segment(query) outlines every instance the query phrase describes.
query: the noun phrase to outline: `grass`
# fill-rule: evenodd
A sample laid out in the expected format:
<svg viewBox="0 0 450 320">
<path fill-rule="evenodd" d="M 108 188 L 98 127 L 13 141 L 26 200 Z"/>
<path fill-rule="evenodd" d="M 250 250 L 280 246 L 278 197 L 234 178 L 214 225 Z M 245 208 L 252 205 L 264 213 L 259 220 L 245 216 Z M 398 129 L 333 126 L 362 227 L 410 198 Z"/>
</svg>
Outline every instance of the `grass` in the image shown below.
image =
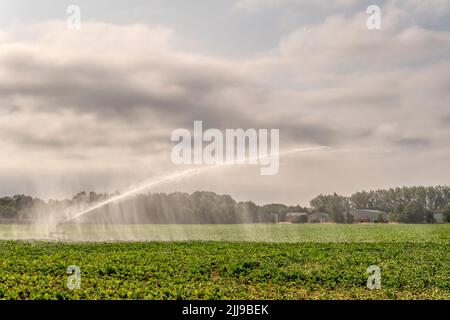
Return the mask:
<svg viewBox="0 0 450 320">
<path fill-rule="evenodd" d="M 183 238 L 190 241 L 160 242 L 129 242 L 65 243 L 34 241 L 0 241 L 0 299 L 7 299 L 450 299 L 450 225 L 329 225 L 166 226 L 122 226 L 128 233 L 130 228 L 140 231 L 143 236 L 151 233 L 162 240 L 174 238 L 178 228 L 184 228 Z M 81 290 L 69 290 L 66 285 L 67 277 L 66 270 L 71 264 L 81 268 Z M 366 270 L 372 264 L 381 268 L 381 290 L 369 290 L 366 286 L 367 277 Z M 80 232 L 97 236 L 108 228 L 95 232 L 95 226 L 86 226 Z M 3 225 L 0 229 L 0 238 L 12 231 Z M 164 232 L 173 232 L 172 236 L 162 239 Z M 69 225 L 68 233 L 76 234 L 74 227 Z M 192 241 L 192 238 L 200 238 L 207 241 Z"/>
</svg>

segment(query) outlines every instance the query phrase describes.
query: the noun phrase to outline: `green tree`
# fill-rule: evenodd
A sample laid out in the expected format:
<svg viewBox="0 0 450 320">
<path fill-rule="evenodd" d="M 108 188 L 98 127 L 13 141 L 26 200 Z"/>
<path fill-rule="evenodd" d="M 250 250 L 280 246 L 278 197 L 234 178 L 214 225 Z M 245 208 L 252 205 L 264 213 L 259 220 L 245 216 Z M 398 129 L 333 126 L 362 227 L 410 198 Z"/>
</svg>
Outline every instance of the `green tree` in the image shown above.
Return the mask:
<svg viewBox="0 0 450 320">
<path fill-rule="evenodd" d="M 424 207 L 417 202 L 413 201 L 406 206 L 403 211 L 399 216 L 399 221 L 403 223 L 422 223 L 425 221 L 425 217 L 426 211 Z"/>
<path fill-rule="evenodd" d="M 345 218 L 346 222 L 346 223 L 351 224 L 355 223 L 354 222 L 354 216 L 349 212 L 351 211 L 347 210 Z"/>
<path fill-rule="evenodd" d="M 332 195 L 320 195 L 313 199 L 310 203 L 314 210 L 323 212 L 328 213 L 335 222 L 340 223 L 344 223 L 346 219 L 345 218 L 345 212 L 350 209 L 350 202 L 348 198 L 339 195 L 335 193 Z"/>
<path fill-rule="evenodd" d="M 448 205 L 443 211 L 443 216 L 444 222 L 450 222 L 450 205 Z"/>
<path fill-rule="evenodd" d="M 384 223 L 385 221 L 384 217 L 382 213 L 378 213 L 377 215 L 376 222 L 379 223 Z"/>
</svg>

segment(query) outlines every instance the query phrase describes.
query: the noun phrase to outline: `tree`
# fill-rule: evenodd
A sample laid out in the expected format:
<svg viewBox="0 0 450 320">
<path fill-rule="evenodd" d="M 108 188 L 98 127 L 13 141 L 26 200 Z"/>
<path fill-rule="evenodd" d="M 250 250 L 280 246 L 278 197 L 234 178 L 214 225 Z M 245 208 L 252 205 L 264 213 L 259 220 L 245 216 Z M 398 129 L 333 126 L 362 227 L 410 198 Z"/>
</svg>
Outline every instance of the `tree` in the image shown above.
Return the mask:
<svg viewBox="0 0 450 320">
<path fill-rule="evenodd" d="M 349 212 L 351 211 L 347 210 L 345 219 L 346 221 L 346 223 L 351 224 L 355 223 L 354 222 L 354 216 Z"/>
<path fill-rule="evenodd" d="M 382 213 L 378 213 L 377 215 L 376 222 L 379 223 L 383 223 L 385 222 L 384 217 Z"/>
<path fill-rule="evenodd" d="M 434 216 L 433 212 L 430 210 L 425 209 L 425 222 L 428 223 L 435 223 Z"/>
<path fill-rule="evenodd" d="M 14 219 L 18 218 L 18 209 L 12 206 L 2 205 L 0 205 L 0 218 L 10 219 Z"/>
<path fill-rule="evenodd" d="M 443 218 L 445 222 L 450 222 L 450 205 L 448 205 L 444 210 L 442 213 L 443 213 Z"/>
<path fill-rule="evenodd" d="M 292 219 L 291 222 L 296 223 L 303 224 L 308 222 L 308 216 L 306 214 L 302 214 L 302 215 L 297 216 Z"/>
<path fill-rule="evenodd" d="M 339 204 L 333 204 L 331 210 L 331 215 L 333 220 L 337 223 L 344 223 L 345 221 L 345 214 L 344 216 L 345 209 Z"/>
<path fill-rule="evenodd" d="M 439 210 L 443 210 L 450 200 L 450 187 L 446 186 L 427 187 L 417 186 L 412 187 L 392 188 L 385 190 L 378 190 L 366 192 L 357 192 L 350 197 L 352 207 L 356 209 L 374 209 L 399 214 L 404 210 L 398 210 L 399 207 L 403 207 L 412 202 L 416 202 L 424 208 L 434 211 Z"/>
<path fill-rule="evenodd" d="M 370 207 L 370 201 L 369 196 L 367 192 L 363 191 L 364 192 L 358 192 L 352 195 L 350 199 L 351 203 L 354 208 L 361 209 L 369 209 Z"/>
<path fill-rule="evenodd" d="M 418 202 L 413 201 L 406 206 L 403 211 L 400 215 L 399 217 L 399 221 L 405 223 L 423 223 L 425 220 L 425 208 L 421 206 Z"/>
<path fill-rule="evenodd" d="M 314 210 L 324 212 L 330 214 L 331 218 L 337 223 L 343 223 L 346 221 L 345 216 L 345 212 L 350 209 L 350 202 L 348 198 L 339 195 L 335 193 L 332 195 L 320 195 L 313 199 L 310 203 Z"/>
</svg>

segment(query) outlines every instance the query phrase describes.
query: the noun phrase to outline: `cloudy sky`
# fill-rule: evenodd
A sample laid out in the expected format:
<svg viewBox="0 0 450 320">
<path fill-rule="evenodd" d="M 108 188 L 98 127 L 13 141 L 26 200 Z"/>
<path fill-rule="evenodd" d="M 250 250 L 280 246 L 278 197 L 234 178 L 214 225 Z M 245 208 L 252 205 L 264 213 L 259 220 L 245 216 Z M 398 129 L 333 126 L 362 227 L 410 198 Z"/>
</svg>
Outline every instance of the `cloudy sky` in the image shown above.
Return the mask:
<svg viewBox="0 0 450 320">
<path fill-rule="evenodd" d="M 450 184 L 450 0 L 391 0 L 381 1 L 333 0 L 192 0 L 62 1 L 0 0 L 0 196 L 22 193 L 45 197 L 63 197 L 84 189 L 102 192 L 121 191 L 157 177 L 186 169 L 172 164 L 170 134 L 176 128 L 192 128 L 194 120 L 202 120 L 207 128 L 279 128 L 281 149 L 326 145 L 327 149 L 282 157 L 279 175 L 260 177 L 259 167 L 249 166 L 228 167 L 160 186 L 156 191 L 181 191 L 206 190 L 230 194 L 238 200 L 253 200 L 259 203 L 280 202 L 305 204 L 317 194 L 335 192 L 347 194 L 360 190 L 409 185 Z M 366 8 L 373 4 L 381 6 L 382 30 L 368 30 Z M 77 4 L 81 10 L 81 28 L 77 30 L 67 28 L 67 6 Z"/>
</svg>

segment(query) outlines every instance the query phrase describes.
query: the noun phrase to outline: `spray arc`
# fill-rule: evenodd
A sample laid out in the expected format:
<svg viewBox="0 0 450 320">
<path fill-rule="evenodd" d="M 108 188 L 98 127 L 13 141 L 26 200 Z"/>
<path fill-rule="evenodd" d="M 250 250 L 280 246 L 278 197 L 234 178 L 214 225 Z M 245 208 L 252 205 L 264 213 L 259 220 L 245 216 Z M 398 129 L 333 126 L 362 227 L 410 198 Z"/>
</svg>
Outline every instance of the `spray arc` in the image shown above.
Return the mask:
<svg viewBox="0 0 450 320">
<path fill-rule="evenodd" d="M 52 231 L 50 233 L 50 238 L 56 240 L 69 240 L 63 229 L 63 226 L 76 220 L 79 218 L 91 213 L 98 209 L 110 204 L 127 198 L 138 193 L 159 185 L 165 183 L 195 175 L 211 170 L 223 167 L 234 165 L 236 163 L 228 163 L 223 163 L 195 168 L 188 169 L 180 172 L 158 178 L 131 189 L 124 193 L 113 197 L 107 200 L 101 202 L 66 219 L 57 223 L 57 224 L 52 227 Z M 299 153 L 317 151 L 323 150 L 329 148 L 325 146 L 317 146 L 319 147 L 314 147 L 294 149 L 278 153 L 281 156 L 289 155 Z M 264 157 L 257 157 L 258 160 Z"/>
</svg>

